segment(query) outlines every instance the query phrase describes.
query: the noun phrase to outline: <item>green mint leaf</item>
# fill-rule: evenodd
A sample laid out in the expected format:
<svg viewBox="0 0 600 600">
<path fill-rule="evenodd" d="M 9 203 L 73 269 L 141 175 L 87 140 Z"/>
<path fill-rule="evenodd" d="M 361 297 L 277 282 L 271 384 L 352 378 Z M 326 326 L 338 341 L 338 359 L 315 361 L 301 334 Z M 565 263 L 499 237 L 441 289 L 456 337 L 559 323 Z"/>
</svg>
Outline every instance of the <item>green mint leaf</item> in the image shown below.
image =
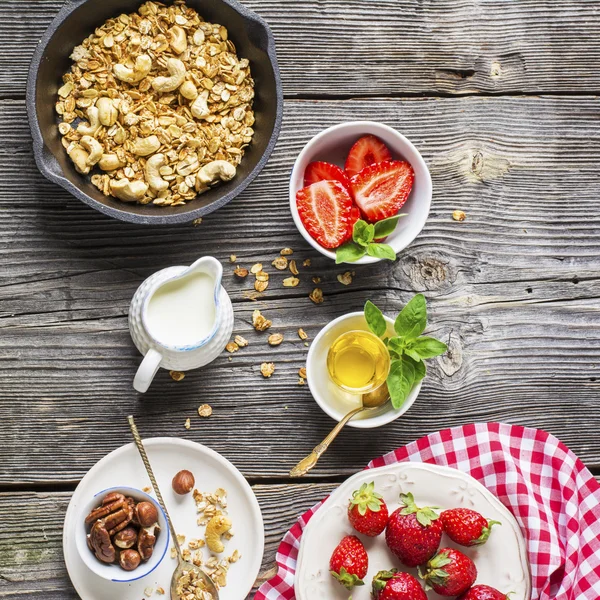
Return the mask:
<svg viewBox="0 0 600 600">
<path fill-rule="evenodd" d="M 421 294 L 416 294 L 408 303 L 399 314 L 395 322 L 394 328 L 398 335 L 409 340 L 413 340 L 419 337 L 425 329 L 427 324 L 427 313 L 425 297 Z"/>
<path fill-rule="evenodd" d="M 367 253 L 371 256 L 382 259 L 385 259 L 393 261 L 396 260 L 396 254 L 392 247 L 386 244 L 378 243 L 369 243 L 367 247 Z"/>
<path fill-rule="evenodd" d="M 396 216 L 385 219 L 375 223 L 375 239 L 383 238 L 391 235 L 396 228 L 399 220 L 402 217 L 406 214 L 396 215 Z"/>
<path fill-rule="evenodd" d="M 408 343 L 406 353 L 416 360 L 432 358 L 444 354 L 447 350 L 447 345 L 431 337 L 421 337 Z M 416 358 L 417 355 L 420 358 Z"/>
<path fill-rule="evenodd" d="M 392 404 L 395 409 L 400 409 L 406 400 L 412 389 L 415 381 L 415 370 L 411 363 L 401 360 L 397 360 L 392 363 L 387 380 L 388 387 Z"/>
<path fill-rule="evenodd" d="M 365 319 L 370 330 L 379 337 L 382 337 L 385 333 L 387 329 L 387 324 L 380 309 L 369 300 L 365 303 L 364 312 Z"/>
<path fill-rule="evenodd" d="M 348 242 L 337 249 L 336 254 L 336 264 L 344 263 L 345 262 L 349 263 L 354 262 L 358 260 L 366 254 L 366 249 L 352 242 Z"/>
<path fill-rule="evenodd" d="M 359 219 L 355 222 L 353 230 L 353 238 L 354 242 L 361 246 L 367 247 L 372 241 L 374 237 L 374 225 L 371 225 L 364 221 Z"/>
</svg>

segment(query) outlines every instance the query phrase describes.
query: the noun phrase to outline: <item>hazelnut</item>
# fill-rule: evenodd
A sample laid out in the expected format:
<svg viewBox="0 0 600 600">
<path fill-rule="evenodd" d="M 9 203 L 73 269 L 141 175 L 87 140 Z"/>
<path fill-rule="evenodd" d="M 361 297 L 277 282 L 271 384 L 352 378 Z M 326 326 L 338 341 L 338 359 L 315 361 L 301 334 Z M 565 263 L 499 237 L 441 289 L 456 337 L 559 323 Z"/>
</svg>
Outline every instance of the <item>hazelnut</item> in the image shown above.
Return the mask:
<svg viewBox="0 0 600 600">
<path fill-rule="evenodd" d="M 121 531 L 117 533 L 113 539 L 113 543 L 119 548 L 123 549 L 127 549 L 131 548 L 136 544 L 138 536 L 136 530 L 132 527 L 127 527 Z"/>
<path fill-rule="evenodd" d="M 121 552 L 119 556 L 119 563 L 122 568 L 127 571 L 132 571 L 138 567 L 141 561 L 141 557 L 139 553 L 135 550 L 131 549 L 126 549 Z"/>
<path fill-rule="evenodd" d="M 156 508 L 152 502 L 144 501 L 137 504 L 135 510 L 135 514 L 139 523 L 141 527 L 149 527 L 154 524 L 158 521 L 158 512 Z"/>
<path fill-rule="evenodd" d="M 194 476 L 189 470 L 183 470 L 178 472 L 173 479 L 172 484 L 173 489 L 176 493 L 180 495 L 184 495 L 192 491 L 195 484 L 195 480 Z"/>
</svg>

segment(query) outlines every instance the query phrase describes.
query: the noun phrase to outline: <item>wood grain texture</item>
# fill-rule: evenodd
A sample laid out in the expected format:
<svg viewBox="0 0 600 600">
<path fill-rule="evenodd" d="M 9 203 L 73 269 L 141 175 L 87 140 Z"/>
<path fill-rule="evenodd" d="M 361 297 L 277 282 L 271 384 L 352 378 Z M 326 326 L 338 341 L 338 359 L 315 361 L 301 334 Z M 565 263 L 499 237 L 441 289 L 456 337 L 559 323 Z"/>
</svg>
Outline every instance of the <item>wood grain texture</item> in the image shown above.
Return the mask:
<svg viewBox="0 0 600 600">
<path fill-rule="evenodd" d="M 245 4 L 267 20 L 274 31 L 285 91 L 288 96 L 327 95 L 336 96 L 499 93 L 586 92 L 600 90 L 600 23 L 595 0 L 522 0 L 515 2 L 500 0 L 377 0 L 315 0 L 304 2 L 293 0 L 245 0 Z M 0 5 L 0 43 L 6 50 L 0 54 L 0 97 L 22 97 L 28 67 L 35 45 L 62 5 L 62 0 L 4 0 Z M 13 51 L 16 42 L 20 51 Z"/>
<path fill-rule="evenodd" d="M 359 310 L 370 297 L 391 315 L 418 290 L 428 295 L 431 333 L 450 343 L 451 355 L 432 361 L 419 401 L 406 416 L 368 436 L 348 428 L 315 470 L 315 477 L 345 476 L 363 467 L 370 459 L 434 430 L 467 422 L 498 420 L 544 428 L 557 435 L 590 465 L 600 466 L 600 447 L 597 442 L 599 382 L 600 212 L 597 199 L 597 159 L 600 148 L 600 121 L 596 98 L 470 98 L 355 101 L 287 101 L 283 133 L 269 166 L 247 192 L 223 210 L 207 217 L 201 226 L 146 228 L 113 221 L 87 208 L 60 189 L 44 181 L 32 163 L 23 101 L 5 101 L 0 104 L 0 327 L 0 420 L 12 424 L 0 442 L 0 484 L 78 480 L 101 456 L 130 440 L 125 417 L 134 411 L 145 436 L 170 434 L 200 441 L 229 457 L 249 478 L 281 477 L 327 433 L 333 423 L 314 403 L 307 388 L 297 387 L 297 373 L 308 351 L 295 332 L 302 326 L 312 339 L 326 322 L 348 311 Z M 434 183 L 433 209 L 425 229 L 396 264 L 356 269 L 355 281 L 346 289 L 335 278 L 342 270 L 308 248 L 296 230 L 287 207 L 288 176 L 297 153 L 311 136 L 330 124 L 360 117 L 377 119 L 396 127 L 414 141 L 430 165 Z M 162 266 L 190 263 L 201 254 L 212 253 L 228 267 L 228 256 L 234 252 L 243 264 L 269 263 L 285 245 L 294 248 L 299 259 L 313 259 L 298 288 L 283 288 L 274 269 L 270 290 L 255 303 L 246 298 L 252 282 L 238 283 L 230 273 L 224 282 L 234 301 L 237 331 L 252 342 L 229 361 L 225 354 L 209 369 L 193 372 L 177 384 L 163 371 L 143 400 L 132 392 L 131 381 L 140 359 L 126 331 L 129 298 L 144 278 Z M 258 306 L 274 321 L 273 330 L 285 333 L 286 343 L 273 350 L 251 327 L 251 311 Z M 308 300 L 312 275 L 321 275 L 326 301 L 317 307 Z M 204 401 L 214 405 L 214 416 L 207 420 L 193 419 L 189 433 L 182 426 Z M 277 371 L 269 381 L 259 376 L 260 362 L 275 360 Z M 465 209 L 468 220 L 458 224 L 450 218 L 453 208 Z"/>
</svg>

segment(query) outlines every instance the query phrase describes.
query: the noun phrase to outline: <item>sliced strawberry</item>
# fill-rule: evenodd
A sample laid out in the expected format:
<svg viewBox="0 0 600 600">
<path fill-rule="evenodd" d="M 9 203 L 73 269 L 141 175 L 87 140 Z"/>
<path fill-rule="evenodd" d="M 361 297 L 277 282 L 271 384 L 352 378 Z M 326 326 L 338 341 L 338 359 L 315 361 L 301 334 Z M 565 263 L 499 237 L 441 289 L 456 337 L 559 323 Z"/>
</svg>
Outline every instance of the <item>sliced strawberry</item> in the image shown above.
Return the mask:
<svg viewBox="0 0 600 600">
<path fill-rule="evenodd" d="M 390 151 L 387 147 L 380 139 L 373 135 L 368 135 L 359 139 L 352 147 L 348 155 L 345 165 L 345 170 L 349 177 L 351 177 L 357 174 L 366 167 L 373 164 L 392 160 L 392 156 Z"/>
<path fill-rule="evenodd" d="M 298 191 L 296 197 L 298 211 L 302 222 L 310 235 L 322 246 L 330 249 L 339 247 L 347 238 L 353 204 L 349 193 L 343 185 L 337 181 L 320 181 Z"/>
<path fill-rule="evenodd" d="M 364 169 L 351 179 L 351 188 L 356 202 L 365 218 L 372 223 L 394 216 L 406 202 L 412 189 L 414 181 L 414 170 L 409 163 L 402 161 L 388 161 L 372 165 Z"/>
<path fill-rule="evenodd" d="M 343 243 L 352 240 L 353 234 L 354 224 L 361 218 L 361 214 L 359 208 L 354 203 L 351 209 L 349 221 L 349 225 L 346 237 Z"/>
<path fill-rule="evenodd" d="M 307 187 L 317 182 L 325 180 L 331 180 L 338 181 L 348 189 L 350 188 L 349 178 L 341 168 L 336 165 L 325 162 L 318 161 L 312 162 L 306 167 L 304 178 L 304 186 Z"/>
</svg>

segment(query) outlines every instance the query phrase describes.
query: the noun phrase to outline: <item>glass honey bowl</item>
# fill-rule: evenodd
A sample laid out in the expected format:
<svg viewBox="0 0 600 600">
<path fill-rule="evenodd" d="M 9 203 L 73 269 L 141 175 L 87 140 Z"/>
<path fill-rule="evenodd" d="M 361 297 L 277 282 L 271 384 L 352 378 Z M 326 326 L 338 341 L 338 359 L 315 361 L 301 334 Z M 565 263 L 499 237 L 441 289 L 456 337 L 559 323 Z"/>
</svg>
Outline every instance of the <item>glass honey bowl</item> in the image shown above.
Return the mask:
<svg viewBox="0 0 600 600">
<path fill-rule="evenodd" d="M 377 389 L 386 381 L 390 367 L 390 358 L 387 348 L 381 339 L 368 331 L 360 330 L 352 330 L 341 335 L 332 343 L 327 356 L 327 366 L 330 377 L 336 385 L 345 391 L 355 395 L 367 394 Z"/>
</svg>

